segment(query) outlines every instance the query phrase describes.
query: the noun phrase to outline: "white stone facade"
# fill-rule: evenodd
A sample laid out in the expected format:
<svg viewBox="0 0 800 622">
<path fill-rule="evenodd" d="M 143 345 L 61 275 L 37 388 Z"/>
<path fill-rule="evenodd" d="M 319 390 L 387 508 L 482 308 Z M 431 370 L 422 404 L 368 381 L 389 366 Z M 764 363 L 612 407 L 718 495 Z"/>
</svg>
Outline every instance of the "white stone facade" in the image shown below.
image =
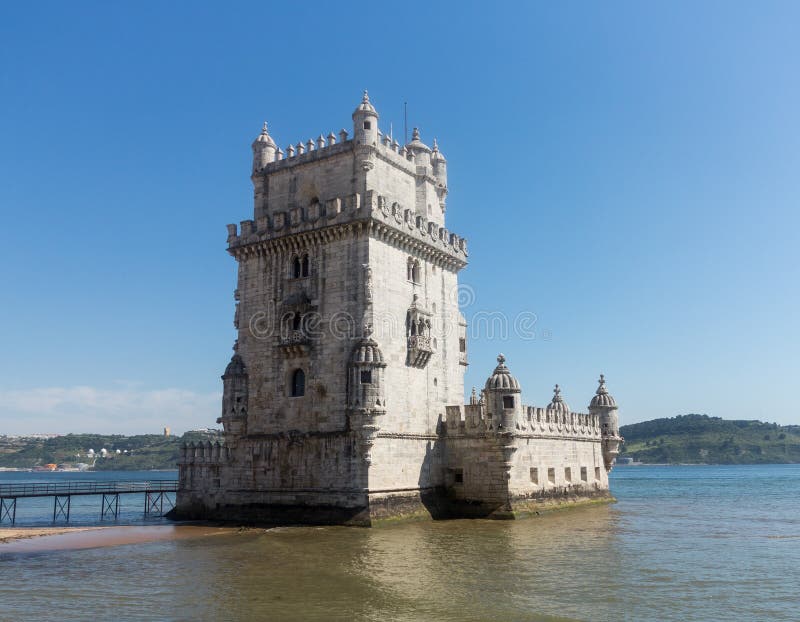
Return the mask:
<svg viewBox="0 0 800 622">
<path fill-rule="evenodd" d="M 605 397 L 586 414 L 571 413 L 561 400 L 544 409 L 522 406 L 519 385 L 501 361 L 479 399 L 462 407 L 466 361 L 466 325 L 457 301 L 458 273 L 467 263 L 467 241 L 446 229 L 447 163 L 434 141 L 433 150 L 421 142 L 418 131 L 405 147 L 378 131 L 378 116 L 366 94 L 353 114 L 353 139 L 343 130 L 279 150 L 265 127 L 253 145 L 254 219 L 228 226 L 228 247 L 239 266 L 234 323 L 239 333 L 234 355 L 223 376 L 224 445 L 186 446 L 181 459 L 176 516 L 270 523 L 370 523 L 378 518 L 425 513 L 437 516 L 477 515 L 507 518 L 549 502 L 572 502 L 609 495 L 607 473 L 619 442 L 616 405 L 600 383 Z"/>
</svg>

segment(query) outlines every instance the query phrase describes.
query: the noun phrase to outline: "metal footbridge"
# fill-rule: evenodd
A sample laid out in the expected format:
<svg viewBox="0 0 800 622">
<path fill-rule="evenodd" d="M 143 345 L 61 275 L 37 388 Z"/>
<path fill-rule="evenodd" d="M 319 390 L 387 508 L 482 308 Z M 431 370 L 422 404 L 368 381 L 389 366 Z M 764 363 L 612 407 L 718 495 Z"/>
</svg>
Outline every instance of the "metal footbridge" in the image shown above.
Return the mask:
<svg viewBox="0 0 800 622">
<path fill-rule="evenodd" d="M 112 517 L 116 519 L 119 513 L 119 495 L 136 494 L 144 496 L 144 513 L 146 517 L 164 515 L 165 503 L 168 510 L 174 507 L 178 484 L 176 480 L 122 481 L 87 481 L 64 482 L 33 482 L 0 484 L 0 524 L 6 522 L 15 523 L 18 500 L 28 498 L 53 497 L 53 510 L 52 519 L 54 523 L 61 519 L 69 522 L 72 497 L 79 496 L 94 496 L 101 497 L 100 518 Z"/>
</svg>

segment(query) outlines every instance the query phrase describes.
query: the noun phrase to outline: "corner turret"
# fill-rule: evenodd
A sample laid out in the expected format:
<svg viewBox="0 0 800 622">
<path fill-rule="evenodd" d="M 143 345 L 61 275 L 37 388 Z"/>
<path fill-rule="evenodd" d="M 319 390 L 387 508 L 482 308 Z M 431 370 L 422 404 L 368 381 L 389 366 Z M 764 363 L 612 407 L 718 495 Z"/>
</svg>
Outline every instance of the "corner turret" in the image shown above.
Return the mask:
<svg viewBox="0 0 800 622">
<path fill-rule="evenodd" d="M 600 421 L 603 457 L 606 471 L 611 471 L 615 459 L 619 453 L 619 447 L 624 440 L 619 433 L 618 407 L 614 399 L 606 390 L 604 375 L 600 374 L 599 386 L 589 406 L 590 414 L 598 416 Z"/>
<path fill-rule="evenodd" d="M 353 135 L 354 139 L 357 144 L 372 146 L 377 146 L 378 142 L 378 114 L 369 99 L 368 93 L 365 89 L 363 96 L 362 101 L 352 114 L 353 124 Z"/>
<path fill-rule="evenodd" d="M 431 156 L 431 163 L 433 167 L 433 173 L 437 180 L 437 189 L 442 187 L 446 189 L 447 185 L 447 163 L 446 159 L 439 149 L 438 144 L 436 139 L 433 140 L 433 148 Z"/>
<path fill-rule="evenodd" d="M 217 419 L 217 423 L 222 423 L 225 434 L 234 436 L 244 433 L 246 425 L 248 400 L 248 374 L 243 359 L 238 353 L 234 353 L 222 376 L 223 384 L 222 416 Z"/>
<path fill-rule="evenodd" d="M 496 431 L 509 433 L 514 431 L 517 418 L 522 416 L 521 391 L 519 383 L 505 364 L 505 358 L 502 353 L 497 356 L 498 364 L 493 373 L 487 380 L 484 389 L 487 402 L 487 411 L 492 417 L 492 425 Z"/>
<path fill-rule="evenodd" d="M 420 133 L 419 129 L 415 127 L 412 132 L 412 141 L 406 145 L 406 149 L 413 155 L 416 166 L 430 167 L 432 150 L 426 144 L 421 141 Z"/>
<path fill-rule="evenodd" d="M 365 325 L 362 338 L 353 349 L 350 360 L 347 391 L 350 429 L 356 434 L 364 463 L 371 464 L 371 451 L 379 430 L 378 417 L 386 413 L 386 403 L 383 373 L 387 365 L 377 342 L 371 338 L 372 330 L 370 325 Z"/>
<path fill-rule="evenodd" d="M 275 160 L 277 148 L 275 143 L 268 132 L 267 124 L 265 121 L 262 130 L 259 136 L 252 142 L 253 158 L 253 173 L 257 172 L 261 170 L 267 165 Z"/>
</svg>

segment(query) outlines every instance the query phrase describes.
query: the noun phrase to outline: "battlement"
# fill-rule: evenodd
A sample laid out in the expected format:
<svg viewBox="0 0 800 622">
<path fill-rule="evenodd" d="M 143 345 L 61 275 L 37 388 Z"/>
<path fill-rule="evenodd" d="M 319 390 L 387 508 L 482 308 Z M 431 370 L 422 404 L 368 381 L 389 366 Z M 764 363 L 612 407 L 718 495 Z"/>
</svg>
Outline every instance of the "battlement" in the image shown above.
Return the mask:
<svg viewBox="0 0 800 622">
<path fill-rule="evenodd" d="M 428 247 L 435 252 L 443 253 L 461 267 L 466 264 L 468 253 L 467 240 L 416 213 L 414 209 L 390 201 L 384 196 L 369 190 L 365 195 L 358 193 L 314 203 L 304 207 L 300 206 L 262 216 L 255 220 L 243 220 L 237 229 L 237 224 L 227 224 L 229 253 L 236 255 L 243 248 L 281 238 L 337 225 L 362 221 L 370 223 L 376 234 L 400 239 L 412 247 Z"/>
<path fill-rule="evenodd" d="M 219 464 L 227 461 L 229 456 L 229 448 L 218 441 L 212 444 L 210 440 L 205 442 L 192 443 L 184 443 L 180 450 L 180 455 L 179 464 L 183 465 L 192 464 Z"/>
<path fill-rule="evenodd" d="M 557 415 L 545 408 L 532 406 L 523 406 L 523 416 L 515 421 L 515 433 L 519 435 L 530 435 L 548 437 L 575 437 L 600 440 L 601 436 L 599 416 L 585 413 L 565 413 Z M 448 436 L 472 436 L 495 430 L 497 426 L 492 415 L 484 412 L 484 406 L 480 404 L 446 406 L 446 431 Z"/>
</svg>

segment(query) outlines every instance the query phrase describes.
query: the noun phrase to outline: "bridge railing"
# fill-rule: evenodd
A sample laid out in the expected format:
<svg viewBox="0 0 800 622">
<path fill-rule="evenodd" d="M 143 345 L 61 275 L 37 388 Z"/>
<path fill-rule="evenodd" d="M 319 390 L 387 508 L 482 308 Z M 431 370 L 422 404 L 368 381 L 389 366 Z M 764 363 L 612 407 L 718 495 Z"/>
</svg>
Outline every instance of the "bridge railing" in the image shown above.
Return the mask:
<svg viewBox="0 0 800 622">
<path fill-rule="evenodd" d="M 178 486 L 178 480 L 129 481 L 125 480 L 111 481 L 88 481 L 52 482 L 35 482 L 0 484 L 0 497 L 5 498 L 67 495 L 80 495 L 161 492 L 177 492 Z"/>
</svg>

